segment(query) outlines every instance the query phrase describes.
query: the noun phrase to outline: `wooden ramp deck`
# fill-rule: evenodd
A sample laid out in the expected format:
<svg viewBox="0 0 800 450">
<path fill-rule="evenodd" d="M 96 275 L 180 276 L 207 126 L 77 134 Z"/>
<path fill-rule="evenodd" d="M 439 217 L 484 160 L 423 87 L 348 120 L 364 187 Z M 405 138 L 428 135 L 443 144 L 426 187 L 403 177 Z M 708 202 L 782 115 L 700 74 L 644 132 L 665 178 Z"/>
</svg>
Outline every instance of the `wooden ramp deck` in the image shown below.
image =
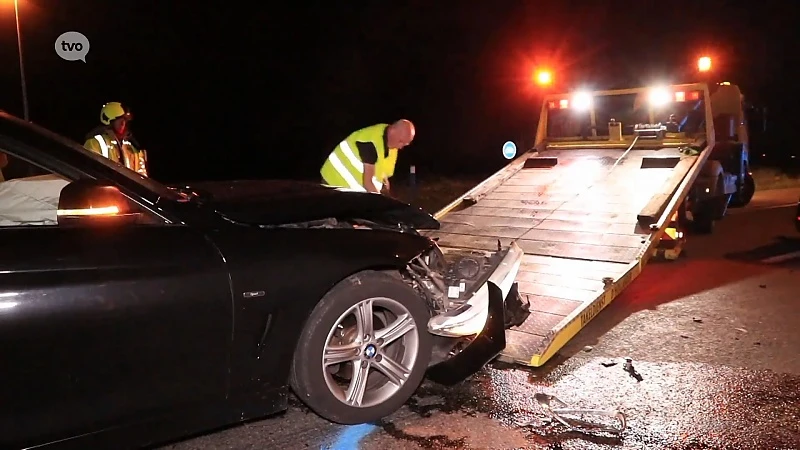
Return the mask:
<svg viewBox="0 0 800 450">
<path fill-rule="evenodd" d="M 542 151 L 537 157 L 557 158 L 557 164 L 548 168 L 520 168 L 495 186 L 487 188 L 476 202 L 465 202 L 440 217 L 441 229 L 425 234 L 438 238 L 440 247 L 495 250 L 499 239 L 504 246 L 514 240 L 526 252 L 517 280 L 521 293 L 530 299 L 532 313 L 524 324 L 507 331 L 507 346 L 499 359 L 534 366 L 543 364 L 637 275 L 632 272 L 652 241 L 649 223 L 636 218 L 645 209 L 655 209 L 654 215 L 660 215 L 674 194 L 664 187 L 684 178 L 698 157 L 682 155 L 677 149 L 647 150 L 632 150 L 621 159 L 626 150 L 573 150 Z M 642 168 L 642 160 L 669 157 L 678 164 L 673 167 Z"/>
</svg>

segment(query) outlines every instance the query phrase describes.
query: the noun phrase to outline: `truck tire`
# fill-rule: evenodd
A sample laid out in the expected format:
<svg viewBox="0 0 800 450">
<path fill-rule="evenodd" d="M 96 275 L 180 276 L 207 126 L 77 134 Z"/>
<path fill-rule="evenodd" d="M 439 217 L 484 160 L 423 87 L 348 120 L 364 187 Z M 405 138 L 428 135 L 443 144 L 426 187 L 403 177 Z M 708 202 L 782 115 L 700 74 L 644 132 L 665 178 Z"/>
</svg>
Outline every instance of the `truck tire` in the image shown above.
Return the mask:
<svg viewBox="0 0 800 450">
<path fill-rule="evenodd" d="M 720 206 L 720 198 L 727 202 L 727 196 L 719 195 L 712 197 L 707 197 L 695 202 L 692 208 L 692 217 L 691 230 L 697 234 L 712 234 L 714 227 L 714 222 L 719 218 Z M 723 180 L 724 172 L 721 163 L 716 160 L 708 160 L 701 171 L 699 176 L 709 181 L 713 179 L 713 183 L 706 185 L 711 185 L 715 186 L 715 191 L 720 193 L 723 188 Z"/>
<path fill-rule="evenodd" d="M 750 203 L 754 195 L 756 188 L 755 182 L 753 176 L 747 171 L 739 191 L 732 196 L 730 203 L 730 207 L 743 207 Z"/>
<path fill-rule="evenodd" d="M 701 169 L 699 176 L 715 179 L 717 178 L 724 173 L 724 169 L 720 161 L 716 160 L 708 160 Z"/>
<path fill-rule="evenodd" d="M 703 200 L 697 204 L 693 213 L 693 222 L 692 227 L 695 232 L 699 234 L 712 234 L 715 222 L 722 219 L 726 212 L 730 200 L 731 194 L 725 194 Z M 722 180 L 720 176 L 718 179 L 718 190 L 721 191 L 721 186 Z"/>
<path fill-rule="evenodd" d="M 699 209 L 693 216 L 692 226 L 691 229 L 697 234 L 709 234 L 713 233 L 715 222 L 710 206 L 703 205 Z"/>
</svg>

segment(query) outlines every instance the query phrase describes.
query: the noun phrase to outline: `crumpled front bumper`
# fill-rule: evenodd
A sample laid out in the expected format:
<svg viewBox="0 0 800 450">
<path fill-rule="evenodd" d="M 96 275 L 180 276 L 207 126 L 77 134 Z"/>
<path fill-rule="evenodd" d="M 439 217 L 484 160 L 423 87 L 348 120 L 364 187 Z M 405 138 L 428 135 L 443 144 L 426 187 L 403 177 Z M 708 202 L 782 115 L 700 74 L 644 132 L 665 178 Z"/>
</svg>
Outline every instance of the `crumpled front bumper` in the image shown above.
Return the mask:
<svg viewBox="0 0 800 450">
<path fill-rule="evenodd" d="M 447 337 L 462 337 L 471 336 L 481 333 L 486 325 L 490 312 L 490 294 L 491 286 L 499 287 L 501 301 L 507 297 L 519 271 L 524 253 L 516 242 L 512 242 L 506 254 L 485 283 L 476 291 L 472 297 L 459 307 L 431 318 L 428 323 L 428 329 L 432 334 Z"/>
<path fill-rule="evenodd" d="M 437 383 L 448 385 L 459 383 L 478 371 L 495 357 L 506 347 L 505 330 L 522 324 L 530 314 L 528 302 L 519 294 L 515 280 L 521 264 L 523 252 L 514 242 L 509 252 L 489 279 L 467 303 L 472 308 L 466 308 L 458 314 L 450 317 L 462 319 L 457 327 L 448 328 L 451 332 L 455 330 L 460 331 L 473 330 L 476 326 L 480 326 L 477 332 L 454 339 L 451 355 L 428 369 L 427 377 Z M 449 322 L 438 322 L 433 325 L 456 324 L 457 319 Z M 434 334 L 446 335 L 440 332 Z"/>
</svg>

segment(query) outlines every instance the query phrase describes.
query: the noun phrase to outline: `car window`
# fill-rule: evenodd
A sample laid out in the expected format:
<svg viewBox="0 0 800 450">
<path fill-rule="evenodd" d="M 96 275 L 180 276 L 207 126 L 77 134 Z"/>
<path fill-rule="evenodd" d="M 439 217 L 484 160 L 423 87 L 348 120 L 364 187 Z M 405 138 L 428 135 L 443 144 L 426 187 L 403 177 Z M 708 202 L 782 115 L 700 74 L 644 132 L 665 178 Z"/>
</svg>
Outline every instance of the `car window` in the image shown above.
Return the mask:
<svg viewBox="0 0 800 450">
<path fill-rule="evenodd" d="M 181 202 L 186 200 L 185 196 L 155 180 L 149 177 L 143 176 L 135 171 L 128 168 L 123 165 L 110 160 L 105 157 L 81 147 L 77 150 L 87 154 L 92 158 L 106 166 L 113 169 L 127 178 L 143 186 L 160 197 L 168 200 Z"/>
<path fill-rule="evenodd" d="M 79 145 L 69 145 L 71 149 L 81 152 L 89 156 L 89 157 L 114 170 L 131 180 L 143 186 L 152 192 L 157 194 L 161 198 L 167 199 L 173 201 L 186 201 L 185 196 L 169 188 L 163 184 L 149 177 L 143 176 L 135 171 L 130 169 L 99 154 L 91 151 Z"/>
<path fill-rule="evenodd" d="M 0 227 L 41 226 L 57 226 L 57 216 L 60 191 L 72 180 L 22 160 L 7 156 L 9 163 L 2 168 L 3 176 L 0 180 Z M 140 224 L 164 224 L 164 221 L 131 201 L 130 206 L 132 210 L 141 213 Z"/>
<path fill-rule="evenodd" d="M 161 199 L 165 199 L 171 201 L 182 202 L 186 202 L 186 196 L 178 192 L 151 178 L 145 177 L 134 171 L 99 154 L 89 150 L 73 140 L 60 135 L 50 130 L 34 124 L 19 122 L 18 119 L 8 118 L 24 127 L 35 130 L 41 136 L 48 140 L 53 144 L 73 151 L 78 152 L 111 169 L 143 187 L 156 195 Z"/>
</svg>

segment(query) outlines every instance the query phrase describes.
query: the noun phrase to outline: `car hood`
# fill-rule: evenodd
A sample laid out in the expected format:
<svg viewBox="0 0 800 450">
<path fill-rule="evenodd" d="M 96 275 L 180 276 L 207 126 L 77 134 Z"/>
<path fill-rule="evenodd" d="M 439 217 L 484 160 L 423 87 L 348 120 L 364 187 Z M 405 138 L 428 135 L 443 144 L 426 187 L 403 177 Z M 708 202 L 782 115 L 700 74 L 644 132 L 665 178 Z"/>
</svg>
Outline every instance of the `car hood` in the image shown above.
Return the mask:
<svg viewBox="0 0 800 450">
<path fill-rule="evenodd" d="M 363 192 L 357 192 L 327 187 L 317 183 L 296 181 L 276 180 L 262 181 L 239 180 L 235 181 L 183 183 L 180 188 L 197 192 L 206 206 L 212 208 L 218 213 L 236 222 L 261 225 L 276 225 L 305 222 L 329 218 L 335 218 L 339 220 L 362 219 L 394 226 L 400 224 L 417 229 L 437 229 L 441 226 L 436 219 L 421 209 L 383 195 Z"/>
</svg>

